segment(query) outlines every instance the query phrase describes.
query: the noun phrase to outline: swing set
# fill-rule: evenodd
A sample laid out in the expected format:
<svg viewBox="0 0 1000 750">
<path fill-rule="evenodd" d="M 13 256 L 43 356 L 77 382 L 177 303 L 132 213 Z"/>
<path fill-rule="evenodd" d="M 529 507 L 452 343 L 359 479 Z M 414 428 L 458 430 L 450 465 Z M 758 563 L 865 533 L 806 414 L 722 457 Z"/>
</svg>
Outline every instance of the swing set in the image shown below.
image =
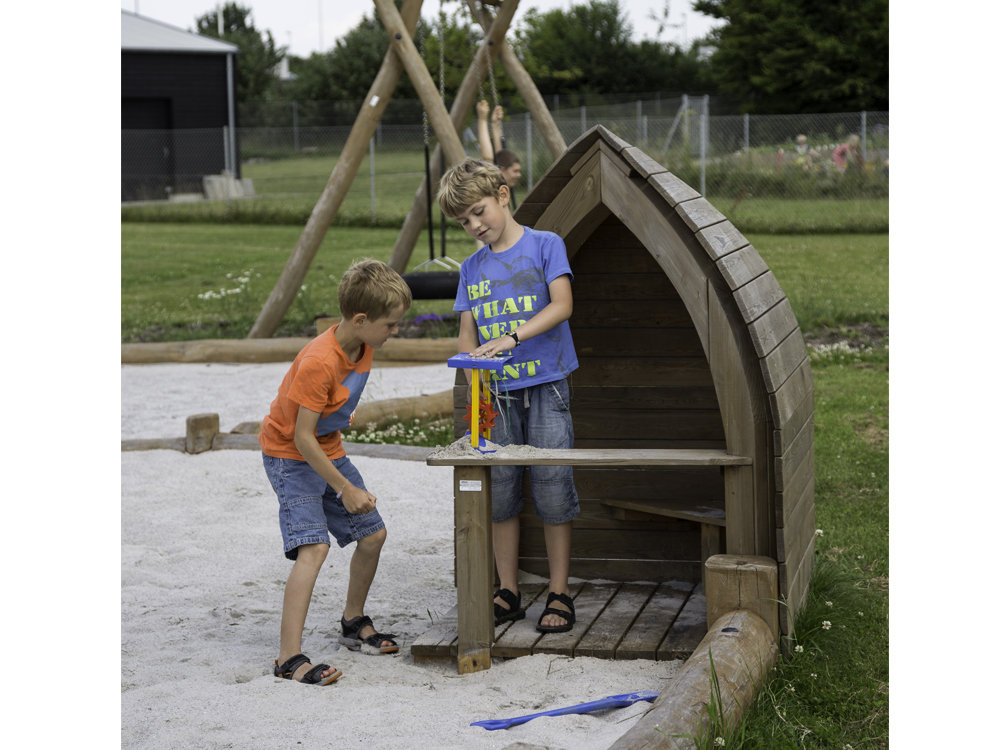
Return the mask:
<svg viewBox="0 0 1000 750">
<path fill-rule="evenodd" d="M 534 82 L 505 41 L 505 35 L 512 22 L 520 0 L 467 0 L 471 15 L 482 25 L 484 37 L 448 111 L 444 105 L 442 80 L 437 88 L 413 39 L 423 0 L 405 0 L 399 11 L 392 0 L 372 0 L 388 35 L 391 44 L 367 95 L 333 171 L 285 267 L 249 333 L 247 338 L 268 338 L 273 336 L 294 300 L 312 262 L 355 177 L 368 144 L 404 69 L 423 104 L 427 124 L 425 128 L 425 174 L 392 252 L 388 265 L 401 274 L 406 269 L 420 232 L 426 221 L 433 238 L 432 203 L 442 171 L 467 158 L 458 133 L 470 114 L 485 77 L 489 76 L 496 100 L 492 66 L 498 59 L 524 100 L 554 159 L 564 153 L 566 145 Z M 420 273 L 430 278 L 439 273 L 454 274 L 450 294 L 443 294 L 440 287 L 420 291 L 420 300 L 454 295 L 457 285 L 456 263 L 447 257 L 444 245 L 439 259 L 434 257 L 433 246 L 428 263 L 417 268 L 435 266 L 443 270 Z M 439 140 L 431 154 L 428 125 Z M 496 16 L 485 5 L 496 6 Z M 439 23 L 443 33 L 444 18 Z"/>
</svg>

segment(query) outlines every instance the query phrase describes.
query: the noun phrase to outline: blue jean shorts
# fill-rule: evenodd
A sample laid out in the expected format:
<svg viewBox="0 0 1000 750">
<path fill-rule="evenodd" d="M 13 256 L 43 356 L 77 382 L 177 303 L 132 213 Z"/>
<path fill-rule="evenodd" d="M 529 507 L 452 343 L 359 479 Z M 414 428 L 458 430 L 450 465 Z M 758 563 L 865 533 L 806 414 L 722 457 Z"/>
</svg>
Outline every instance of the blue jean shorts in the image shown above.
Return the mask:
<svg viewBox="0 0 1000 750">
<path fill-rule="evenodd" d="M 279 502 L 279 520 L 286 558 L 296 560 L 298 546 L 317 543 L 330 544 L 331 533 L 341 548 L 383 529 L 384 523 L 377 509 L 365 514 L 350 514 L 336 496 L 337 492 L 304 461 L 284 458 L 277 458 L 262 454 L 265 471 Z M 362 477 L 347 456 L 332 461 L 335 468 L 355 487 L 366 489 Z"/>
<path fill-rule="evenodd" d="M 496 405 L 503 415 L 496 418 L 490 440 L 502 445 L 527 445 L 549 449 L 573 449 L 574 436 L 569 404 L 569 387 L 565 378 L 557 381 L 504 392 L 501 388 Z M 581 513 L 571 466 L 531 466 L 529 470 L 532 496 L 536 515 L 547 524 L 560 524 L 569 522 Z M 492 466 L 492 521 L 499 523 L 518 515 L 524 508 L 522 493 L 524 466 Z"/>
</svg>

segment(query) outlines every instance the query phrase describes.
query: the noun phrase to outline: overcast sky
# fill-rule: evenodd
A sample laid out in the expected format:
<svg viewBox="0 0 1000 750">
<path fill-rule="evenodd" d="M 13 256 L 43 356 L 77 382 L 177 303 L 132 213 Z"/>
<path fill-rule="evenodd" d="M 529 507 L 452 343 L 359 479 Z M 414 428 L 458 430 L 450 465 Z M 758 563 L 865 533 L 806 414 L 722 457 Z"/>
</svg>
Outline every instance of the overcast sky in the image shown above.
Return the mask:
<svg viewBox="0 0 1000 750">
<path fill-rule="evenodd" d="M 276 44 L 289 46 L 292 54 L 305 57 L 315 51 L 331 48 L 337 39 L 359 23 L 363 15 L 374 14 L 374 5 L 367 0 L 237 0 L 253 10 L 252 18 L 257 29 L 271 31 Z M 121 8 L 188 30 L 193 29 L 197 18 L 215 7 L 213 0 L 121 0 Z M 671 0 L 669 22 L 680 26 L 665 29 L 659 38 L 663 41 L 683 42 L 685 15 L 687 39 L 692 40 L 707 33 L 716 21 L 691 10 L 691 0 Z M 656 38 L 657 23 L 648 18 L 650 11 L 662 15 L 664 0 L 619 0 L 633 26 L 633 39 Z M 569 7 L 575 3 L 570 0 L 521 0 L 515 19 L 514 27 L 529 7 L 543 11 Z M 437 14 L 440 0 L 425 0 L 422 13 L 428 19 Z M 456 2 L 447 2 L 444 9 L 450 14 L 458 8 Z"/>
</svg>

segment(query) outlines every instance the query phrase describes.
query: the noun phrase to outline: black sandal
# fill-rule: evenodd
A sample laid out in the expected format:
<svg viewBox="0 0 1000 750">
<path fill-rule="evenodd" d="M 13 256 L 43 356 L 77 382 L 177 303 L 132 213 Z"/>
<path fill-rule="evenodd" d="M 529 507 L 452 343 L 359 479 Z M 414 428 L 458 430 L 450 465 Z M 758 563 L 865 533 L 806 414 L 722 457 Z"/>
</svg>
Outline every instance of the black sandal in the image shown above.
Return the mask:
<svg viewBox="0 0 1000 750">
<path fill-rule="evenodd" d="M 363 654 L 375 655 L 387 653 L 395 653 L 400 649 L 393 639 L 397 636 L 393 634 L 382 634 L 377 632 L 363 639 L 358 635 L 365 626 L 374 626 L 372 621 L 368 616 L 362 615 L 347 621 L 342 617 L 341 623 L 342 633 L 338 637 L 338 642 L 352 650 L 360 650 Z M 382 641 L 390 641 L 392 645 L 388 646 L 381 646 Z"/>
<path fill-rule="evenodd" d="M 546 607 L 540 616 L 536 630 L 545 633 L 555 633 L 566 632 L 572 629 L 575 623 L 575 610 L 573 601 L 568 595 L 553 593 L 549 593 L 546 603 Z M 556 615 L 567 620 L 567 625 L 548 626 L 542 625 L 542 620 L 548 615 Z M 569 611 L 550 607 L 554 600 L 569 607 Z"/>
<path fill-rule="evenodd" d="M 516 595 L 508 589 L 498 589 L 494 594 L 494 598 L 501 598 L 510 608 L 505 608 L 494 601 L 494 607 L 495 627 L 505 622 L 522 620 L 525 616 L 525 611 L 521 605 L 522 598 L 520 592 Z"/>
<path fill-rule="evenodd" d="M 274 675 L 281 678 L 294 681 L 294 673 L 302 665 L 311 661 L 303 654 L 297 654 L 288 659 L 283 665 L 279 666 L 277 659 L 275 660 Z M 320 664 L 307 671 L 299 682 L 306 684 L 318 684 L 322 686 L 329 685 L 341 676 L 342 672 L 338 670 L 332 675 L 324 678 L 321 673 L 330 668 L 328 664 Z"/>
</svg>

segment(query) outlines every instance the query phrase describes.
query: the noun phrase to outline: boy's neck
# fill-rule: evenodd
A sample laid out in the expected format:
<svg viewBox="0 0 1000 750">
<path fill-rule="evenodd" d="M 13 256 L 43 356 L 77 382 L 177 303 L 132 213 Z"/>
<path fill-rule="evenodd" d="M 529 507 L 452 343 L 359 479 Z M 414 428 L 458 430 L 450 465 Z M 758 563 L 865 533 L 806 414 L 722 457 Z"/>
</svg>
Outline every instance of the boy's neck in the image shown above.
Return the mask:
<svg viewBox="0 0 1000 750">
<path fill-rule="evenodd" d="M 493 243 L 489 246 L 491 251 L 495 253 L 501 253 L 511 248 L 520 240 L 524 233 L 524 227 L 517 223 L 513 218 L 507 206 L 503 206 L 507 215 L 504 229 L 497 241 Z"/>
<path fill-rule="evenodd" d="M 343 352 L 350 362 L 357 362 L 360 356 L 363 343 L 359 337 L 355 333 L 352 321 L 343 321 L 335 327 L 334 336 Z"/>
</svg>

